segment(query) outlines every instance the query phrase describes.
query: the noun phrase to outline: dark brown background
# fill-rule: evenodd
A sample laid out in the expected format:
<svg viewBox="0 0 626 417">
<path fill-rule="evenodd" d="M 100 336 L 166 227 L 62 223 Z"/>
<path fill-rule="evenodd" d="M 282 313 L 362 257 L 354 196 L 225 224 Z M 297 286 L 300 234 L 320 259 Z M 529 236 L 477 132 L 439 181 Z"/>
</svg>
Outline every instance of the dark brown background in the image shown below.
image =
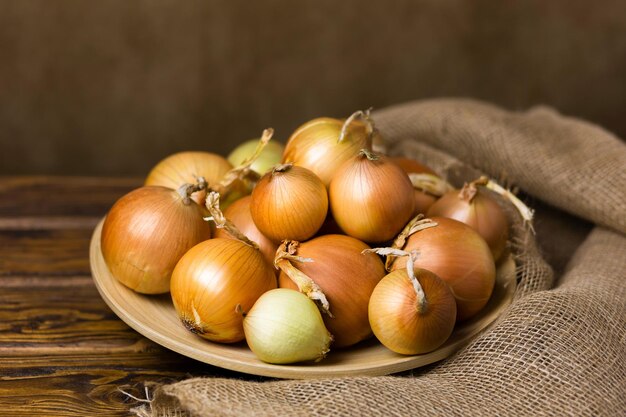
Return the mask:
<svg viewBox="0 0 626 417">
<path fill-rule="evenodd" d="M 273 126 L 284 140 L 299 123 L 319 115 L 344 116 L 359 108 L 383 106 L 412 99 L 439 96 L 471 96 L 520 110 L 539 103 L 552 105 L 564 113 L 590 119 L 626 137 L 626 2 L 617 0 L 587 1 L 406 0 L 400 1 L 167 1 L 0 0 L 0 174 L 43 173 L 47 174 L 142 175 L 159 159 L 181 149 L 204 149 L 227 153 L 238 142 L 258 135 L 264 127 Z"/>
</svg>

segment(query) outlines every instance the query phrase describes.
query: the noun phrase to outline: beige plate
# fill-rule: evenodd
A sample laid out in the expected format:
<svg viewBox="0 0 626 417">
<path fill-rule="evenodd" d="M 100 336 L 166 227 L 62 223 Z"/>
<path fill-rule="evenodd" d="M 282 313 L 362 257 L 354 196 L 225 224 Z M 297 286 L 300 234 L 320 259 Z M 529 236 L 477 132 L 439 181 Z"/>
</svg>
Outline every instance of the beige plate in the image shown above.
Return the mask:
<svg viewBox="0 0 626 417">
<path fill-rule="evenodd" d="M 345 350 L 331 351 L 327 357 L 319 363 L 296 365 L 272 365 L 259 361 L 245 344 L 228 345 L 209 342 L 187 331 L 180 322 L 171 301 L 169 294 L 157 296 L 141 295 L 129 289 L 115 279 L 108 270 L 101 253 L 100 242 L 102 221 L 93 233 L 90 248 L 90 262 L 95 283 L 102 297 L 111 309 L 128 325 L 146 337 L 167 348 L 196 360 L 231 370 L 258 375 L 283 378 L 312 378 L 357 375 L 386 375 L 430 364 L 448 357 L 467 343 L 475 336 L 490 325 L 511 302 L 516 285 L 514 260 L 510 257 L 500 263 L 494 293 L 485 309 L 475 318 L 458 326 L 445 344 L 435 351 L 424 355 L 406 356 L 393 353 L 375 340 L 366 341 Z"/>
</svg>

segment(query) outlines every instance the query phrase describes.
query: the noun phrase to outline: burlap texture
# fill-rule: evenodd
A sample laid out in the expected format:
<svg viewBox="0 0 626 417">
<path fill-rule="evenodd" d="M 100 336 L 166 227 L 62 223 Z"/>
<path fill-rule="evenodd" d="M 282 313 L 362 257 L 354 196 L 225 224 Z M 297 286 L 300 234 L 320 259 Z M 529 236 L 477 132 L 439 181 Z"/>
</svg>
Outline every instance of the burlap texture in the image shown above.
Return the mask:
<svg viewBox="0 0 626 417">
<path fill-rule="evenodd" d="M 486 104 L 467 100 L 429 100 L 393 107 L 376 113 L 376 122 L 389 141 L 389 153 L 407 155 L 427 163 L 456 184 L 482 172 L 519 187 L 527 194 L 598 224 L 573 255 L 562 276 L 554 283 L 552 268 L 545 262 L 533 236 L 514 213 L 509 211 L 513 225 L 511 247 L 517 263 L 518 285 L 514 302 L 492 327 L 452 357 L 436 365 L 401 376 L 258 382 L 219 378 L 197 378 L 163 386 L 156 390 L 153 402 L 134 411 L 142 416 L 207 415 L 232 416 L 387 415 L 625 415 L 626 408 L 626 237 L 622 234 L 626 229 L 626 146 L 608 132 L 584 122 L 564 117 L 549 109 L 541 108 L 522 113 L 508 112 Z M 557 247 L 560 238 L 583 240 L 584 228 L 575 236 L 569 234 L 545 236 L 552 243 L 542 248 Z M 569 226 L 567 221 L 547 229 L 555 233 Z M 572 248 L 572 242 L 564 242 L 563 247 Z"/>
</svg>

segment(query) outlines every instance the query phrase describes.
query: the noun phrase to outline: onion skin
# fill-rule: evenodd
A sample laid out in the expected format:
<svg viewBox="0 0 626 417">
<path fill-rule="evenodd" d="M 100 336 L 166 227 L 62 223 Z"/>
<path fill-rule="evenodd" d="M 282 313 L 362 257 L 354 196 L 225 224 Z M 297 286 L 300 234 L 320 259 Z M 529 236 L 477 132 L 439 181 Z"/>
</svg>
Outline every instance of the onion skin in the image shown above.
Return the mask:
<svg viewBox="0 0 626 417">
<path fill-rule="evenodd" d="M 371 149 L 372 140 L 368 132 L 367 124 L 358 120 L 353 121 L 348 127 L 347 134 L 343 141 L 337 143 L 345 120 L 324 117 L 314 119 L 300 126 L 291 136 L 286 145 L 281 162 L 286 163 L 291 162 L 298 166 L 304 167 L 315 173 L 327 188 L 337 169 L 346 161 L 357 154 L 361 148 Z"/>
<path fill-rule="evenodd" d="M 258 244 L 261 252 L 272 269 L 275 255 L 278 245 L 262 234 L 262 233 L 253 222 L 250 210 L 251 196 L 246 196 L 231 204 L 224 212 L 224 216 L 230 220 L 244 235 L 254 242 Z M 216 228 L 215 237 L 236 239 L 229 232 L 222 228 Z"/>
<path fill-rule="evenodd" d="M 267 363 L 283 364 L 307 361 L 318 361 L 324 358 L 332 341 L 332 336 L 325 327 L 321 314 L 314 302 L 300 292 L 287 289 L 278 288 L 267 292 L 260 297 L 242 321 L 248 345 L 258 358 Z"/>
<path fill-rule="evenodd" d="M 372 160 L 362 155 L 357 155 L 343 164 L 331 182 L 329 193 L 332 216 L 340 227 L 346 234 L 366 242 L 385 242 L 397 235 L 414 214 L 414 189 L 406 173 L 394 163 L 388 161 L 386 157 L 380 155 L 378 160 Z"/>
<path fill-rule="evenodd" d="M 479 189 L 474 197 L 470 200 L 461 197 L 461 191 L 454 191 L 447 193 L 431 206 L 427 213 L 427 217 L 438 216 L 455 219 L 470 226 L 482 236 L 488 244 L 493 256 L 496 261 L 500 258 L 505 249 L 508 236 L 509 224 L 505 213 L 495 200 L 485 194 Z"/>
<path fill-rule="evenodd" d="M 233 239 L 215 238 L 200 243 L 192 248 L 181 258 L 173 272 L 171 282 L 171 294 L 174 306 L 185 327 L 192 332 L 211 341 L 226 343 L 234 343 L 244 339 L 242 315 L 237 309 L 238 304 L 244 312 L 249 311 L 262 294 L 276 287 L 276 278 L 272 269 L 267 263 L 260 251 L 238 240 Z"/>
<path fill-rule="evenodd" d="M 251 169 L 261 176 L 270 171 L 272 167 L 280 162 L 285 146 L 279 142 L 269 141 L 258 158 L 254 161 L 250 167 Z M 238 166 L 254 153 L 258 145 L 259 141 L 258 139 L 252 139 L 241 144 L 232 151 L 227 158 L 228 162 L 234 166 Z"/>
<path fill-rule="evenodd" d="M 450 287 L 457 301 L 457 321 L 465 320 L 477 314 L 487 303 L 492 293 L 495 283 L 496 270 L 494 260 L 488 246 L 482 237 L 470 227 L 456 220 L 440 217 L 433 217 L 432 220 L 439 225 L 421 230 L 409 236 L 402 250 L 409 251 L 416 250 L 420 253 L 418 259 L 414 263 L 415 267 L 429 270 L 445 281 Z M 402 269 L 406 264 L 406 257 L 397 257 L 391 266 L 391 270 Z"/>
<path fill-rule="evenodd" d="M 169 291 L 171 274 L 176 264 L 186 251 L 198 243 L 210 238 L 210 225 L 202 219 L 205 210 L 192 202 L 185 204 L 182 197 L 175 191 L 164 187 L 152 186 L 145 186 L 132 191 L 118 200 L 109 211 L 103 225 L 101 239 L 102 253 L 111 273 L 126 286 L 140 293 L 151 294 L 165 293 Z"/>
<path fill-rule="evenodd" d="M 395 163 L 403 169 L 407 174 L 412 173 L 425 173 L 433 175 L 437 175 L 433 170 L 426 166 L 412 159 L 404 157 L 389 157 L 390 160 Z"/>
<path fill-rule="evenodd" d="M 320 179 L 308 169 L 302 167 L 286 165 L 275 167 L 273 171 L 266 174 L 260 179 L 253 191 L 250 208 L 252 217 L 259 230 L 266 236 L 275 242 L 287 239 L 302 241 L 310 238 L 317 232 L 325 221 L 328 210 L 328 197 L 326 189 Z"/>
<path fill-rule="evenodd" d="M 375 288 L 370 298 L 368 310 L 370 324 L 375 335 L 379 341 L 389 349 L 397 353 L 408 355 L 428 353 L 440 347 L 449 337 L 453 331 L 456 320 L 457 309 L 455 299 L 447 284 L 433 273 L 424 269 L 416 269 L 415 274 L 425 294 L 427 303 L 425 308 L 421 310 L 417 295 L 407 275 L 407 269 L 398 269 L 385 276 Z"/>
<path fill-rule="evenodd" d="M 177 190 L 181 185 L 189 183 L 194 184 L 198 176 L 203 176 L 210 186 L 218 183 L 233 166 L 223 157 L 213 153 L 198 151 L 188 151 L 173 154 L 162 160 L 154 166 L 148 175 L 145 181 L 145 185 L 157 185 Z M 206 197 L 206 191 L 202 190 L 192 194 L 192 199 L 200 205 L 204 205 L 204 200 Z M 245 189 L 242 182 L 237 188 L 243 192 Z"/>
<path fill-rule="evenodd" d="M 370 296 L 375 287 L 385 274 L 384 266 L 379 257 L 374 254 L 362 254 L 362 250 L 369 249 L 368 245 L 356 239 L 342 235 L 325 235 L 300 244 L 296 255 L 313 259 L 313 262 L 296 262 L 292 264 L 307 275 L 317 284 L 321 287 L 330 304 L 330 310 L 334 317 L 323 316 L 327 328 L 335 338 L 334 347 L 346 347 L 371 337 L 372 333 L 368 320 L 367 309 Z M 279 278 L 279 287 L 284 288 L 297 289 L 297 287 L 285 273 L 281 271 Z"/>
<path fill-rule="evenodd" d="M 391 157 L 390 160 L 398 165 L 408 174 L 415 173 L 419 174 L 424 173 L 437 176 L 437 174 L 428 167 L 408 158 L 402 157 Z M 415 206 L 414 215 L 427 212 L 430 207 L 437 201 L 437 197 L 436 197 L 421 190 L 414 188 L 414 192 Z"/>
</svg>

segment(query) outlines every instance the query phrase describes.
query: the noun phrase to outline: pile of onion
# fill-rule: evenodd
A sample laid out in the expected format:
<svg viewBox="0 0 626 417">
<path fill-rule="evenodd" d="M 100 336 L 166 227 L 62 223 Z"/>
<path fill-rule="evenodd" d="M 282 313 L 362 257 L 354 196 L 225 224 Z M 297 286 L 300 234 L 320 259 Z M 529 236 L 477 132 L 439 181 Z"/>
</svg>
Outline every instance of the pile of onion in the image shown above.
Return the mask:
<svg viewBox="0 0 626 417">
<path fill-rule="evenodd" d="M 322 360 L 331 348 L 346 348 L 374 336 L 385 346 L 398 354 L 415 355 L 439 349 L 449 338 L 457 322 L 475 317 L 485 306 L 493 293 L 496 273 L 495 260 L 504 254 L 509 228 L 508 219 L 491 191 L 506 196 L 529 222 L 533 213 L 509 192 L 483 177 L 456 190 L 428 167 L 407 158 L 392 158 L 373 151 L 386 145 L 371 120 L 369 110 L 356 112 L 346 119 L 318 118 L 301 125 L 290 137 L 286 146 L 270 144 L 273 129 L 265 129 L 260 140 L 241 144 L 227 159 L 209 152 L 181 152 L 164 159 L 149 172 L 145 185 L 118 200 L 105 218 L 101 240 L 103 256 L 112 274 L 130 289 L 150 295 L 170 291 L 173 304 L 184 327 L 203 338 L 219 343 L 234 343 L 244 340 L 259 359 L 274 365 Z M 370 249 L 369 243 L 392 244 L 391 248 Z"/>
<path fill-rule="evenodd" d="M 440 347 L 450 336 L 456 323 L 456 301 L 448 285 L 434 273 L 425 269 L 415 269 L 413 264 L 418 257 L 416 250 L 411 253 L 389 248 L 378 248 L 371 251 L 384 255 L 407 256 L 406 269 L 396 269 L 384 277 L 375 288 L 371 296 L 368 308 L 369 320 L 374 334 L 381 343 L 394 352 L 409 355 L 428 353 Z"/>
<path fill-rule="evenodd" d="M 245 196 L 231 204 L 224 212 L 224 216 L 245 236 L 258 245 L 259 249 L 272 268 L 275 255 L 278 245 L 265 236 L 257 227 L 252 219 L 250 208 L 251 200 L 251 196 Z M 237 239 L 237 236 L 233 236 L 229 230 L 225 228 L 217 228 L 214 234 L 216 238 L 226 238 Z"/>
<path fill-rule="evenodd" d="M 276 287 L 276 276 L 256 244 L 243 235 L 224 217 L 219 208 L 219 194 L 212 192 L 207 198 L 207 207 L 218 228 L 226 228 L 238 239 L 215 238 L 200 243 L 189 250 L 180 260 L 173 271 L 170 290 L 174 306 L 184 326 L 190 331 L 208 340 L 226 343 L 238 342 L 244 339 L 243 320 L 241 311 L 249 311 L 260 296 L 266 292 Z"/>
<path fill-rule="evenodd" d="M 282 163 L 290 163 L 307 168 L 317 175 L 326 187 L 328 187 L 335 173 L 344 162 L 351 158 L 362 148 L 371 150 L 373 137 L 378 134 L 369 115 L 369 111 L 357 111 L 345 120 L 341 120 L 327 117 L 314 119 L 302 125 L 292 134 L 287 143 L 282 158 Z"/>
<path fill-rule="evenodd" d="M 496 261 L 501 257 L 505 249 L 509 231 L 509 223 L 504 211 L 488 190 L 495 192 L 504 196 L 518 209 L 524 219 L 530 223 L 532 219 L 533 212 L 511 193 L 484 176 L 467 184 L 460 190 L 449 191 L 430 207 L 427 213 L 429 217 L 438 216 L 450 218 L 460 221 L 470 226 L 480 234 L 486 241 Z"/>
<path fill-rule="evenodd" d="M 411 221 L 395 241 L 393 247 L 409 252 L 415 250 L 419 251 L 419 257 L 414 263 L 414 267 L 429 270 L 448 283 L 457 302 L 457 320 L 465 320 L 477 314 L 487 303 L 492 293 L 495 283 L 496 270 L 494 260 L 490 250 L 483 238 L 470 227 L 463 223 L 452 219 L 437 217 L 430 219 L 422 219 L 420 215 Z M 389 257 L 387 265 L 390 271 L 403 268 L 406 264 L 406 259 Z"/>
<path fill-rule="evenodd" d="M 368 304 L 372 291 L 385 274 L 383 263 L 376 255 L 362 252 L 370 247 L 359 240 L 343 235 L 325 235 L 306 242 L 284 241 L 278 250 L 275 263 L 281 270 L 279 278 L 279 286 L 285 288 L 298 289 L 320 304 L 325 313 L 324 320 L 328 329 L 335 339 L 334 347 L 346 347 L 368 338 L 372 335 L 367 313 Z"/>
<path fill-rule="evenodd" d="M 150 172 L 144 185 L 157 185 L 177 189 L 182 185 L 195 182 L 197 178 L 202 177 L 207 183 L 207 187 L 194 193 L 191 198 L 197 203 L 203 206 L 208 189 L 220 193 L 222 200 L 222 208 L 226 208 L 231 203 L 249 193 L 249 183 L 258 180 L 258 174 L 251 168 L 263 152 L 273 135 L 273 129 L 269 128 L 263 131 L 261 139 L 257 142 L 256 147 L 240 164 L 235 167 L 222 156 L 207 152 L 182 152 L 171 155 L 159 162 Z"/>
</svg>

